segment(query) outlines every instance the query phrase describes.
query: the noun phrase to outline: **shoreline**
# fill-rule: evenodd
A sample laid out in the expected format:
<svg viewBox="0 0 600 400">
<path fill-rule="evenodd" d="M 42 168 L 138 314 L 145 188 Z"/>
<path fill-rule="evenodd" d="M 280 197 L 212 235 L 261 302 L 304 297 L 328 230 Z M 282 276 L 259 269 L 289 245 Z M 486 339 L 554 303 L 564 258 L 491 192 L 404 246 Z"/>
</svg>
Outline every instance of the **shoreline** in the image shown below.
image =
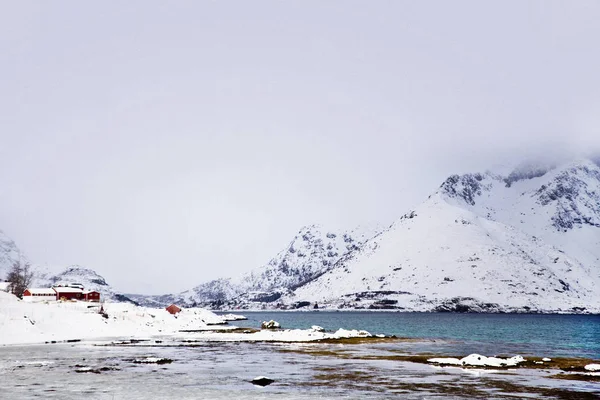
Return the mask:
<svg viewBox="0 0 600 400">
<path fill-rule="evenodd" d="M 495 372 L 510 371 L 514 372 L 534 370 L 549 373 L 556 371 L 557 373 L 549 378 L 581 380 L 592 382 L 600 382 L 600 370 L 588 370 L 587 367 L 600 365 L 600 360 L 582 357 L 556 357 L 549 359 L 542 356 L 525 356 L 519 363 L 502 365 L 492 364 L 488 365 L 443 363 L 438 360 L 466 359 L 467 355 L 460 355 L 444 353 L 384 354 L 376 354 L 354 353 L 353 350 L 364 350 L 363 346 L 412 342 L 430 341 L 426 339 L 367 336 L 312 338 L 305 340 L 294 340 L 259 338 L 244 338 L 237 332 L 229 332 L 225 330 L 205 331 L 211 335 L 175 335 L 169 334 L 147 337 L 99 337 L 83 339 L 70 339 L 31 343 L 13 343 L 0 345 L 0 349 L 28 348 L 57 345 L 105 347 L 170 348 L 191 348 L 208 345 L 226 345 L 235 343 L 275 345 L 271 351 L 286 354 L 309 355 L 313 357 L 331 357 L 346 360 L 374 362 L 382 361 L 397 362 L 406 362 L 430 366 L 436 370 L 454 370 Z M 504 355 L 494 360 L 510 360 L 509 355 Z M 279 330 L 280 335 L 295 330 Z M 471 353 L 470 358 L 476 357 L 489 358 Z M 262 331 L 256 331 L 240 334 L 251 335 Z M 223 336 L 229 334 L 237 336 L 228 338 Z M 295 345 L 292 347 L 283 347 L 279 345 Z"/>
<path fill-rule="evenodd" d="M 461 315 L 465 314 L 476 315 L 555 315 L 566 316 L 570 315 L 575 316 L 600 316 L 600 312 L 593 312 L 589 313 L 585 312 L 576 313 L 570 312 L 545 311 L 533 312 L 529 311 L 491 312 L 466 312 L 444 311 L 413 311 L 394 309 L 312 309 L 308 310 L 304 309 L 270 309 L 266 310 L 254 309 L 215 309 L 205 308 L 208 310 L 219 315 L 222 313 L 267 313 L 271 312 L 278 313 L 316 313 L 320 312 L 329 313 L 337 313 L 335 312 L 347 313 L 351 312 L 364 313 L 370 312 L 377 313 L 392 313 L 415 314 L 456 314 Z"/>
</svg>

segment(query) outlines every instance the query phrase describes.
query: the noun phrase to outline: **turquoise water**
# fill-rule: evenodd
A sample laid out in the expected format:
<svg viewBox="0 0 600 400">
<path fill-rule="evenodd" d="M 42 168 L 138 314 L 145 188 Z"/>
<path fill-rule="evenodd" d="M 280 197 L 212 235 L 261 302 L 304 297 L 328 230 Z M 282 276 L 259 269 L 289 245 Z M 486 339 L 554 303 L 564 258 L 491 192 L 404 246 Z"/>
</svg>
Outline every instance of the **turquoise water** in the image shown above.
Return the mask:
<svg viewBox="0 0 600 400">
<path fill-rule="evenodd" d="M 347 329 L 363 329 L 373 333 L 380 333 L 402 337 L 421 338 L 435 340 L 435 346 L 423 345 L 422 351 L 433 351 L 456 355 L 467 354 L 475 352 L 488 355 L 503 354 L 517 354 L 554 357 L 582 357 L 600 359 L 600 315 L 548 315 L 526 314 L 472 314 L 426 313 L 370 312 L 330 312 L 326 311 L 312 312 L 241 312 L 249 320 L 234 322 L 237 326 L 260 327 L 260 321 L 276 320 L 285 328 L 308 328 L 312 325 L 319 325 L 328 330 Z"/>
</svg>

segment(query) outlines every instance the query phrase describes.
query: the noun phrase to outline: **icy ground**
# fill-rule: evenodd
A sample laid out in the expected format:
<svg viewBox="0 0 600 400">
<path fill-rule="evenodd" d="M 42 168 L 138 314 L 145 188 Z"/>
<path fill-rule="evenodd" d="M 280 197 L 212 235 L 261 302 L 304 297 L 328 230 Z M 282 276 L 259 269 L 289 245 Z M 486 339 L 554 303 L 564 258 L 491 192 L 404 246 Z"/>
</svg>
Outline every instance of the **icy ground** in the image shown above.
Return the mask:
<svg viewBox="0 0 600 400">
<path fill-rule="evenodd" d="M 192 343 L 186 346 L 167 347 L 154 342 L 145 344 L 100 346 L 78 343 L 0 347 L 0 398 L 46 398 L 79 399 L 83 397 L 94 399 L 232 399 L 264 399 L 268 398 L 311 399 L 367 398 L 372 399 L 402 398 L 407 399 L 483 399 L 529 398 L 540 399 L 565 398 L 591 399 L 600 394 L 598 383 L 555 379 L 550 377 L 557 372 L 541 370 L 467 370 L 457 367 L 446 368 L 376 357 L 414 353 L 416 343 L 359 344 L 285 343 Z M 249 382 L 258 376 L 267 376 L 276 382 L 262 389 Z M 168 359 L 172 362 L 161 364 L 135 361 Z M 435 343 L 428 343 L 430 352 L 438 350 Z"/>
<path fill-rule="evenodd" d="M 85 302 L 58 302 L 32 303 L 23 301 L 10 294 L 0 292 L 0 345 L 30 344 L 67 341 L 125 339 L 170 338 L 181 340 L 208 341 L 278 341 L 287 342 L 371 336 L 365 331 L 340 329 L 332 333 L 324 332 L 318 327 L 307 329 L 294 329 L 262 330 L 252 333 L 236 331 L 235 326 L 224 325 L 231 315 L 220 316 L 201 308 L 184 309 L 175 316 L 170 314 L 164 309 L 139 307 L 128 303 L 104 303 L 102 307 L 105 315 L 100 314 L 100 304 Z"/>
</svg>

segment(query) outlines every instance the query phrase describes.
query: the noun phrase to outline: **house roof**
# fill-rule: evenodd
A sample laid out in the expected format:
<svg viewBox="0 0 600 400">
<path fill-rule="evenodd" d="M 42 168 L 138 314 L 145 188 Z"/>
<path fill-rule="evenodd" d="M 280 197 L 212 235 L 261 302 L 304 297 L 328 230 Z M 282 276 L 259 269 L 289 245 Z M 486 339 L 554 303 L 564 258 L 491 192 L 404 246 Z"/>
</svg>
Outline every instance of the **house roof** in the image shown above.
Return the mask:
<svg viewBox="0 0 600 400">
<path fill-rule="evenodd" d="M 83 290 L 79 288 L 65 287 L 54 287 L 53 289 L 58 293 L 83 293 Z"/>
<path fill-rule="evenodd" d="M 96 293 L 101 294 L 97 291 L 93 290 L 84 290 L 83 293 L 84 294 Z"/>
<path fill-rule="evenodd" d="M 39 294 L 54 295 L 57 293 L 51 288 L 28 288 L 27 291 L 28 291 L 32 294 Z"/>
</svg>

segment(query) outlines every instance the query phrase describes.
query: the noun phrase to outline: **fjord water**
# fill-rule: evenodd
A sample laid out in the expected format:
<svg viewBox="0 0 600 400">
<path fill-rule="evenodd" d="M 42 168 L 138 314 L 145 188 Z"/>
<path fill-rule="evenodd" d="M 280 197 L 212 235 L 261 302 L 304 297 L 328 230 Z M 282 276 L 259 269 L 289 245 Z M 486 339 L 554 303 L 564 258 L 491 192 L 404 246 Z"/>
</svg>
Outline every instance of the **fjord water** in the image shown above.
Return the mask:
<svg viewBox="0 0 600 400">
<path fill-rule="evenodd" d="M 318 325 L 328 330 L 335 330 L 339 328 L 354 329 L 363 329 L 375 334 L 380 333 L 402 337 L 425 339 L 430 339 L 431 348 L 427 350 L 427 341 L 423 342 L 424 351 L 428 350 L 456 355 L 465 355 L 475 352 L 486 355 L 507 354 L 512 355 L 516 354 L 552 357 L 580 357 L 600 359 L 600 315 L 517 314 L 475 314 L 429 313 L 373 312 L 365 311 L 320 311 L 316 312 L 242 312 L 249 320 L 234 322 L 238 326 L 259 327 L 261 321 L 276 320 L 285 328 L 308 328 L 312 325 Z"/>
</svg>

